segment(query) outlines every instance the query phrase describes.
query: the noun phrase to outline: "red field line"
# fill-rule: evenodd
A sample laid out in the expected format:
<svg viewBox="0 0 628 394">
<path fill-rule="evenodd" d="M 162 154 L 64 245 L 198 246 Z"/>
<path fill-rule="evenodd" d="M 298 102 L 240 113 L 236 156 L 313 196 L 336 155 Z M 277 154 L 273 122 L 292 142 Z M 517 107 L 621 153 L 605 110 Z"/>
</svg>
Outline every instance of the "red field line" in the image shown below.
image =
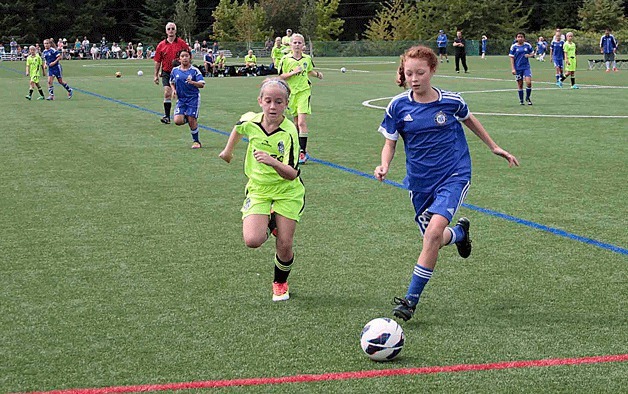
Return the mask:
<svg viewBox="0 0 628 394">
<path fill-rule="evenodd" d="M 357 379 L 409 375 L 495 370 L 520 368 L 543 367 L 568 365 L 591 364 L 613 362 L 628 362 L 628 354 L 614 355 L 574 358 L 566 358 L 503 362 L 483 364 L 462 364 L 447 366 L 436 366 L 413 368 L 345 372 L 321 374 L 308 374 L 271 378 L 253 378 L 174 383 L 162 384 L 108 387 L 102 388 L 72 389 L 34 392 L 30 394 L 93 394 L 146 392 L 155 391 L 215 388 L 235 386 L 250 386 L 282 384 Z"/>
</svg>

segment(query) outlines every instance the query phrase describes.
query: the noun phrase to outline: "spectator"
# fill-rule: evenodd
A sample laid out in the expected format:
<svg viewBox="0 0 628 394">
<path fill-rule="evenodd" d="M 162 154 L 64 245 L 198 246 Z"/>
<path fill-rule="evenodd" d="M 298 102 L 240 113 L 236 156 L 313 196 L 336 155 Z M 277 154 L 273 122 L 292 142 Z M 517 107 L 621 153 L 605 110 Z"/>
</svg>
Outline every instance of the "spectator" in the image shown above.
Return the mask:
<svg viewBox="0 0 628 394">
<path fill-rule="evenodd" d="M 101 39 L 101 47 L 103 47 L 107 45 L 107 42 L 105 36 L 103 35 Z"/>
<path fill-rule="evenodd" d="M 457 30 L 456 37 L 453 44 L 455 52 L 455 62 L 456 68 L 455 66 L 456 74 L 460 72 L 459 64 L 461 60 L 465 73 L 468 73 L 468 68 L 466 62 L 466 40 L 464 39 L 460 30 Z"/>
<path fill-rule="evenodd" d="M 196 40 L 193 48 L 194 54 L 199 53 L 203 52 L 202 51 L 201 45 L 198 40 Z"/>
<path fill-rule="evenodd" d="M 252 49 L 249 49 L 247 54 L 244 58 L 246 72 L 247 76 L 256 76 L 257 74 L 257 69 L 256 60 L 257 60 Z"/>
<path fill-rule="evenodd" d="M 90 52 L 92 60 L 98 60 L 100 56 L 100 51 L 94 42 L 91 47 Z"/>
<path fill-rule="evenodd" d="M 440 29 L 437 38 L 437 43 L 438 51 L 440 58 L 440 63 L 443 63 L 443 57 L 445 57 L 447 63 L 449 62 L 447 52 L 447 46 L 448 40 L 447 36 L 444 32 L 444 30 Z"/>
<path fill-rule="evenodd" d="M 215 54 L 219 53 L 219 47 L 218 42 L 214 41 L 211 50 L 212 48 L 213 53 Z"/>
<path fill-rule="evenodd" d="M 82 48 L 85 55 L 88 55 L 90 50 L 90 42 L 85 35 L 84 38 L 81 44 L 82 44 Z"/>
<path fill-rule="evenodd" d="M 617 72 L 618 71 L 615 58 L 617 46 L 617 42 L 615 38 L 611 33 L 611 29 L 607 28 L 604 35 L 601 37 L 600 44 L 600 48 L 601 52 L 604 56 L 604 59 L 606 67 L 606 72 L 610 72 L 611 66 L 612 66 L 613 71 Z"/>
<path fill-rule="evenodd" d="M 485 59 L 486 54 L 487 50 L 487 43 L 488 39 L 486 35 L 482 35 L 481 46 L 481 58 L 484 59 Z"/>
<path fill-rule="evenodd" d="M 208 49 L 208 44 L 206 40 L 203 40 L 202 44 L 201 45 L 201 50 L 203 53 L 207 53 L 209 48 Z"/>
<path fill-rule="evenodd" d="M 144 49 L 142 44 L 141 42 L 137 44 L 136 51 L 136 55 L 137 59 L 143 59 L 144 55 Z"/>
<path fill-rule="evenodd" d="M 205 76 L 208 76 L 213 77 L 215 74 L 215 63 L 214 59 L 213 52 L 210 48 L 206 54 L 205 52 L 204 59 L 204 64 L 205 72 L 206 70 Z"/>
<path fill-rule="evenodd" d="M 121 53 L 122 51 L 119 45 L 115 42 L 113 42 L 111 50 L 113 58 L 120 59 L 121 57 Z"/>
<path fill-rule="evenodd" d="M 102 46 L 101 46 L 100 50 L 101 54 L 101 59 L 109 59 L 111 55 L 110 52 L 110 48 L 106 45 Z"/>
<path fill-rule="evenodd" d="M 284 54 L 288 54 L 291 50 L 291 37 L 293 33 L 291 29 L 287 29 L 286 31 L 286 35 L 281 39 L 282 47 L 282 51 Z"/>
<path fill-rule="evenodd" d="M 226 63 L 226 59 L 223 51 L 219 51 L 218 55 L 215 59 L 214 66 L 218 73 L 218 77 L 223 77 L 225 72 Z"/>
<path fill-rule="evenodd" d="M 126 47 L 126 53 L 127 59 L 131 59 L 135 57 L 135 49 L 131 41 L 129 41 Z"/>
<path fill-rule="evenodd" d="M 1 58 L 1 57 L 5 55 L 5 48 L 3 42 L 0 41 L 0 60 Z"/>
<path fill-rule="evenodd" d="M 10 44 L 10 49 L 11 59 L 12 61 L 17 60 L 20 53 L 18 48 L 18 44 L 15 39 L 16 38 L 12 37 L 9 46 Z"/>
</svg>

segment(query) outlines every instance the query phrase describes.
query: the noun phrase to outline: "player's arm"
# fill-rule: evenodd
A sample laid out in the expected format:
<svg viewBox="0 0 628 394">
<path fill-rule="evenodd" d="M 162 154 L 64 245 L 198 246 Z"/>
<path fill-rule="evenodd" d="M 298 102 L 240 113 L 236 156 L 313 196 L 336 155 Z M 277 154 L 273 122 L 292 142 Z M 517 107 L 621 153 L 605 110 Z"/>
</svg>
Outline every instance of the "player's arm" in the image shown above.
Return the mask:
<svg viewBox="0 0 628 394">
<path fill-rule="evenodd" d="M 52 62 L 50 64 L 51 68 L 53 66 L 55 66 L 60 62 L 62 54 L 60 53 L 59 52 L 55 60 Z"/>
<path fill-rule="evenodd" d="M 29 66 L 28 61 L 26 62 L 25 75 L 28 76 L 29 76 Z"/>
<path fill-rule="evenodd" d="M 391 163 L 394 157 L 397 141 L 398 140 L 386 139 L 381 154 L 381 164 L 375 168 L 374 173 L 375 178 L 380 181 L 384 180 L 389 170 L 390 163 Z"/>
<path fill-rule="evenodd" d="M 515 166 L 519 166 L 519 163 L 516 157 L 505 150 L 499 147 L 492 139 L 481 123 L 479 121 L 473 114 L 469 114 L 468 118 L 462 121 L 468 128 L 486 144 L 493 153 L 504 158 L 508 161 L 510 167 Z"/>
<path fill-rule="evenodd" d="M 299 174 L 299 171 L 289 165 L 283 163 L 277 159 L 271 156 L 266 152 L 258 150 L 253 153 L 253 155 L 257 162 L 268 165 L 274 168 L 277 173 L 283 178 L 288 180 L 292 180 L 296 179 Z"/>
<path fill-rule="evenodd" d="M 509 55 L 510 62 L 511 66 L 511 71 L 514 76 L 516 73 L 514 62 L 514 57 L 513 55 Z"/>
<path fill-rule="evenodd" d="M 315 77 L 322 80 L 323 78 L 323 73 L 315 70 L 313 70 L 308 73 L 309 76 Z"/>
<path fill-rule="evenodd" d="M 154 82 L 155 84 L 159 84 L 159 77 L 161 66 L 161 62 L 159 62 L 156 60 L 155 59 L 154 76 Z"/>
<path fill-rule="evenodd" d="M 237 144 L 241 139 L 241 135 L 237 132 L 237 128 L 234 127 L 229 137 L 225 147 L 219 155 L 220 158 L 228 163 L 232 160 L 233 156 L 233 152 Z"/>
</svg>

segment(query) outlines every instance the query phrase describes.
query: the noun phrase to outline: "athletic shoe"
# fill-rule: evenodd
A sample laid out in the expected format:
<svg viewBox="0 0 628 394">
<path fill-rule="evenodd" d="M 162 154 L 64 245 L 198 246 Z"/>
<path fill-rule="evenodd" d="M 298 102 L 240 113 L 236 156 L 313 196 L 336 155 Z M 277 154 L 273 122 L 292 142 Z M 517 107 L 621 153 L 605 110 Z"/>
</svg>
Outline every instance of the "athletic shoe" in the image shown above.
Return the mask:
<svg viewBox="0 0 628 394">
<path fill-rule="evenodd" d="M 276 219 L 276 215 L 274 211 L 271 211 L 270 217 L 268 225 L 268 230 L 269 236 L 272 235 L 276 237 L 278 229 L 277 231 Z"/>
<path fill-rule="evenodd" d="M 532 101 L 529 99 L 526 100 L 526 101 L 528 105 L 533 105 Z"/>
<path fill-rule="evenodd" d="M 459 254 L 463 258 L 467 258 L 470 256 L 472 248 L 472 242 L 470 238 L 470 234 L 469 232 L 470 226 L 470 222 L 468 218 L 464 217 L 457 220 L 457 225 L 460 225 L 464 230 L 466 234 L 466 238 L 455 243 Z M 528 101 L 528 104 L 531 105 L 531 101 Z"/>
<path fill-rule="evenodd" d="M 574 84 L 571 88 L 574 89 L 580 89 L 579 86 Z"/>
<path fill-rule="evenodd" d="M 170 117 L 166 116 L 164 116 L 159 120 L 164 124 L 170 124 Z"/>
<path fill-rule="evenodd" d="M 559 87 L 562 88 L 563 86 L 563 85 L 562 81 L 559 81 L 555 84 Z"/>
<path fill-rule="evenodd" d="M 36 99 L 39 100 L 43 100 L 46 98 L 44 96 L 40 96 Z"/>
<path fill-rule="evenodd" d="M 525 105 L 524 101 L 520 101 L 520 105 L 523 105 L 521 106 Z"/>
<path fill-rule="evenodd" d="M 68 92 L 68 99 L 71 99 L 73 96 L 73 89 L 70 89 Z"/>
<path fill-rule="evenodd" d="M 191 149 L 198 149 L 202 147 L 201 143 L 196 141 L 192 143 Z"/>
<path fill-rule="evenodd" d="M 289 299 L 289 287 L 287 282 L 283 283 L 281 283 L 273 282 L 273 296 L 272 300 L 275 301 L 284 301 Z"/>
<path fill-rule="evenodd" d="M 608 69 L 607 67 L 606 72 L 609 73 L 610 71 L 609 67 Z"/>
<path fill-rule="evenodd" d="M 456 73 L 460 73 L 460 71 L 458 70 L 456 70 Z"/>
<path fill-rule="evenodd" d="M 614 68 L 613 69 L 614 72 L 618 72 L 618 68 L 616 67 Z"/>
<path fill-rule="evenodd" d="M 411 319 L 416 309 L 416 304 L 413 305 L 411 302 L 404 298 L 394 297 L 393 301 L 393 305 L 397 305 L 393 310 L 394 316 L 407 321 Z"/>
<path fill-rule="evenodd" d="M 26 95 L 25 98 L 30 101 L 32 98 L 30 95 Z"/>
<path fill-rule="evenodd" d="M 449 63 L 449 61 L 450 60 L 446 59 L 446 63 Z"/>
<path fill-rule="evenodd" d="M 301 151 L 299 154 L 298 164 L 304 164 L 308 161 L 310 157 L 308 153 L 306 152 Z"/>
<path fill-rule="evenodd" d="M 54 100 L 54 95 L 50 95 L 45 99 L 50 101 Z"/>
</svg>

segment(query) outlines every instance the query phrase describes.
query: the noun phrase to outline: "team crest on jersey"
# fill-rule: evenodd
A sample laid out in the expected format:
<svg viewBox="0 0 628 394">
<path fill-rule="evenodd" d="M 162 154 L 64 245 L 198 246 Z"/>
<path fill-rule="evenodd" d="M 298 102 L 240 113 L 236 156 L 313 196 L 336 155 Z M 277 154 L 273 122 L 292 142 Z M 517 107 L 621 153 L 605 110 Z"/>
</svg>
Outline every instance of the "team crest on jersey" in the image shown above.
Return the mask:
<svg viewBox="0 0 628 394">
<path fill-rule="evenodd" d="M 251 201 L 250 198 L 246 198 L 244 202 L 242 210 L 247 212 L 251 205 Z"/>
<path fill-rule="evenodd" d="M 280 155 L 284 155 L 285 151 L 285 146 L 283 141 L 279 141 L 277 145 L 277 148 Z"/>
<path fill-rule="evenodd" d="M 435 122 L 439 125 L 441 125 L 441 126 L 445 124 L 447 120 L 447 117 L 445 113 L 441 111 L 440 111 L 436 114 L 435 118 Z"/>
</svg>

